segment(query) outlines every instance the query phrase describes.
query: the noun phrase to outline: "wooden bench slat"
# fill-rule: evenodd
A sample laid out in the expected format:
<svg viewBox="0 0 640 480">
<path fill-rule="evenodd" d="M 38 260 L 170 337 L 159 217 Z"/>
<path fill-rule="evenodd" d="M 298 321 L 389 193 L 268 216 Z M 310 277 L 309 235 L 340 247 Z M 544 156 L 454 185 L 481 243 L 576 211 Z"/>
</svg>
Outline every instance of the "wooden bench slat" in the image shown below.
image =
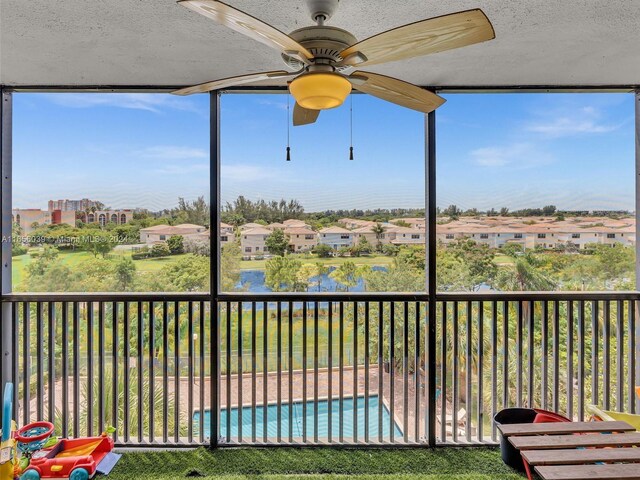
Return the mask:
<svg viewBox="0 0 640 480">
<path fill-rule="evenodd" d="M 635 428 L 626 422 L 622 421 L 612 421 L 610 422 L 563 422 L 512 424 L 497 425 L 503 436 L 507 437 L 515 435 L 520 436 L 548 434 L 560 434 L 602 432 L 616 432 L 635 431 Z"/>
<path fill-rule="evenodd" d="M 538 474 L 545 480 L 607 480 L 611 479 L 620 480 L 640 480 L 640 466 L 635 464 L 619 464 L 617 465 L 589 465 L 577 466 L 573 465 L 565 466 L 540 466 L 535 468 Z"/>
<path fill-rule="evenodd" d="M 570 449 L 548 450 L 522 450 L 522 455 L 529 464 L 533 466 L 552 465 L 580 465 L 599 462 L 640 462 L 640 448 L 592 448 L 588 449 Z"/>
<path fill-rule="evenodd" d="M 538 450 L 561 449 L 584 447 L 607 447 L 640 446 L 640 433 L 624 433 L 622 434 L 598 434 L 576 435 L 553 435 L 531 436 L 520 437 L 516 436 L 509 437 L 509 440 L 514 447 L 520 450 Z"/>
</svg>

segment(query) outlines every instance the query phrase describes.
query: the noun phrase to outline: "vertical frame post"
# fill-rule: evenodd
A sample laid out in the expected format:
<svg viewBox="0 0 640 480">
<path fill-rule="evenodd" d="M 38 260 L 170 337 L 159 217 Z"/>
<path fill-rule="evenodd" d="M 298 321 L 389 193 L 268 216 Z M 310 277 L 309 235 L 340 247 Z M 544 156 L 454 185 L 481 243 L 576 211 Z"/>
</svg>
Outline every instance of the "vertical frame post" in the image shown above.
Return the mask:
<svg viewBox="0 0 640 480">
<path fill-rule="evenodd" d="M 220 248 L 219 239 L 220 215 L 220 94 L 217 90 L 210 93 L 210 211 L 209 215 L 210 225 L 210 320 L 211 324 L 210 355 L 210 447 L 214 448 L 218 446 L 220 435 L 220 404 L 219 400 L 220 372 L 220 341 L 219 318 L 218 296 L 220 289 Z"/>
<path fill-rule="evenodd" d="M 635 247 L 636 259 L 635 269 L 636 277 L 636 286 L 635 290 L 638 291 L 640 283 L 640 245 L 637 240 L 640 233 L 640 224 L 638 220 L 640 213 L 640 90 L 636 90 L 634 99 L 635 105 L 635 179 L 636 177 L 635 187 L 636 241 Z M 637 367 L 637 362 L 640 361 L 640 317 L 639 319 L 640 307 L 639 303 L 636 299 L 634 308 L 635 314 L 635 331 L 628 333 L 635 336 L 635 352 L 628 352 L 632 355 L 634 355 L 636 364 L 635 379 L 635 387 L 640 386 L 640 372 Z M 640 399 L 636 397 L 636 412 L 640 411 Z"/>
<path fill-rule="evenodd" d="M 4 301 L 4 296 L 12 292 L 11 277 L 12 261 L 11 256 L 12 240 L 12 192 L 11 188 L 12 178 L 12 93 L 2 89 L 0 104 L 0 123 L 1 127 L 0 144 L 1 177 L 0 186 L 0 198 L 2 222 L 1 227 L 1 252 L 0 295 L 2 296 L 1 311 L 0 342 L 0 395 L 3 395 L 5 383 L 13 381 L 13 363 L 14 359 L 13 348 L 13 330 L 14 326 L 12 310 L 12 303 Z M 17 390 L 17 386 L 13 387 Z"/>
<path fill-rule="evenodd" d="M 426 437 L 428 446 L 435 446 L 436 442 L 436 316 L 436 294 L 437 290 L 436 279 L 436 115 L 434 111 L 426 115 L 425 147 L 426 161 L 426 185 L 427 245 L 426 253 L 427 270 L 428 312 L 426 334 L 426 359 L 427 415 L 428 419 Z"/>
</svg>

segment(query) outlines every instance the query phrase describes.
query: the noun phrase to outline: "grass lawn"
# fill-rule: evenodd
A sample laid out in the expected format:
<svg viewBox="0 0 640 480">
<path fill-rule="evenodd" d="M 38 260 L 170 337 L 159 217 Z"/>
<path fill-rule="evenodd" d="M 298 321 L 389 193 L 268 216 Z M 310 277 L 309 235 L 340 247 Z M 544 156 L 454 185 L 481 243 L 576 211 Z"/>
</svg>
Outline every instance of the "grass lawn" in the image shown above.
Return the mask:
<svg viewBox="0 0 640 480">
<path fill-rule="evenodd" d="M 165 266 L 176 262 L 182 257 L 189 254 L 182 255 L 173 255 L 168 257 L 134 260 L 137 271 L 143 273 L 152 273 L 157 272 Z M 17 256 L 12 258 L 13 265 L 12 274 L 12 285 L 19 288 L 25 278 L 26 272 L 26 268 L 34 259 L 28 254 Z M 82 251 L 62 251 L 57 255 L 61 262 L 69 267 L 73 270 L 79 263 L 94 258 L 93 253 Z M 110 254 L 110 256 L 131 256 L 131 252 L 114 250 Z M 40 249 L 34 249 L 35 252 Z"/>
<path fill-rule="evenodd" d="M 480 480 L 519 480 L 524 478 L 503 464 L 496 448 L 468 448 L 407 449 L 385 450 L 381 449 L 299 448 L 275 448 L 271 449 L 251 448 L 225 449 L 214 451 L 202 448 L 188 451 L 168 451 L 125 453 L 120 462 L 109 476 L 111 480 L 148 479 L 166 480 L 193 477 L 209 479 L 220 478 L 228 480 L 235 479 L 344 479 L 409 480 L 413 479 Z"/>
<path fill-rule="evenodd" d="M 302 255 L 297 255 L 295 258 L 299 260 L 303 263 L 316 263 L 318 262 L 328 266 L 338 266 L 347 261 L 352 261 L 359 265 L 382 266 L 387 266 L 391 264 L 394 258 L 387 256 L 365 256 L 352 258 L 350 257 L 340 257 L 320 258 L 314 257 L 308 258 Z M 266 260 L 243 260 L 241 263 L 241 269 L 246 270 L 265 270 Z"/>
</svg>

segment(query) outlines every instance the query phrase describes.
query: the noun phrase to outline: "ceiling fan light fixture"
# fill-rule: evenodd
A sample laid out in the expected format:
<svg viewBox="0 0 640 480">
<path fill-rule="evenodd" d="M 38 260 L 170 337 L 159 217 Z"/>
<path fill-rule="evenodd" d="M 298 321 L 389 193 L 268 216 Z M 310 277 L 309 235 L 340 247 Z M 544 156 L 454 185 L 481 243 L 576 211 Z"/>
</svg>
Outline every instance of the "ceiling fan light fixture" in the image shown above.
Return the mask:
<svg viewBox="0 0 640 480">
<path fill-rule="evenodd" d="M 326 72 L 315 72 L 305 74 L 298 77 L 291 82 L 289 86 L 290 92 L 301 107 L 313 110 L 321 110 L 334 108 L 341 105 L 352 90 L 351 84 L 346 78 L 339 74 Z"/>
</svg>

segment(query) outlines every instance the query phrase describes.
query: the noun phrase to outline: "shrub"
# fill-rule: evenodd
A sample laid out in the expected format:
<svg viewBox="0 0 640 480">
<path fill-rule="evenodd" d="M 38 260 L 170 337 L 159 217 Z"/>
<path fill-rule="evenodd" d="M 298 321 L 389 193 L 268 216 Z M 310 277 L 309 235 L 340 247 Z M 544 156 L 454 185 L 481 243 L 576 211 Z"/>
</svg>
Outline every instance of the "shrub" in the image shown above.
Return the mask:
<svg viewBox="0 0 640 480">
<path fill-rule="evenodd" d="M 313 251 L 318 257 L 323 258 L 331 257 L 333 250 L 329 245 L 323 244 L 318 244 L 314 249 Z"/>
<path fill-rule="evenodd" d="M 171 255 L 171 251 L 169 247 L 166 243 L 156 243 L 151 249 L 150 256 L 153 257 L 163 257 Z"/>
</svg>

